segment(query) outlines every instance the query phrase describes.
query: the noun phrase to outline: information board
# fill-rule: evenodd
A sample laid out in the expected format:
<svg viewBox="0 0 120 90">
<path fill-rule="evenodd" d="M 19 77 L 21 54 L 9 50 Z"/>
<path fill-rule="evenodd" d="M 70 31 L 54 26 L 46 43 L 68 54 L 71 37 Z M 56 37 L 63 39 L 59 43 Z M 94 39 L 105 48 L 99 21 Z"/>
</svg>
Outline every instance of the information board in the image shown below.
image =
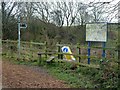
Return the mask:
<svg viewBox="0 0 120 90">
<path fill-rule="evenodd" d="M 86 24 L 86 41 L 92 41 L 105 42 L 107 41 L 107 23 L 89 23 L 91 24 Z"/>
</svg>

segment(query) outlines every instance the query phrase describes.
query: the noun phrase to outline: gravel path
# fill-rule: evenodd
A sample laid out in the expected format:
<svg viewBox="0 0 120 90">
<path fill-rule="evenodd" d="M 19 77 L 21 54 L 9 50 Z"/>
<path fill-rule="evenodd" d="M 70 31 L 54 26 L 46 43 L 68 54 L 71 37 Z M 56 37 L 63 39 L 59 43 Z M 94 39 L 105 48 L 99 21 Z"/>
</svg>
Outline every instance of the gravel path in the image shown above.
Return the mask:
<svg viewBox="0 0 120 90">
<path fill-rule="evenodd" d="M 43 69 L 39 67 L 33 66 L 17 65 L 5 60 L 3 60 L 2 65 L 2 87 L 5 88 L 67 88 L 68 86 L 66 85 L 64 81 L 58 80 L 57 80 L 53 77 L 48 74 L 47 71 L 46 71 Z"/>
</svg>

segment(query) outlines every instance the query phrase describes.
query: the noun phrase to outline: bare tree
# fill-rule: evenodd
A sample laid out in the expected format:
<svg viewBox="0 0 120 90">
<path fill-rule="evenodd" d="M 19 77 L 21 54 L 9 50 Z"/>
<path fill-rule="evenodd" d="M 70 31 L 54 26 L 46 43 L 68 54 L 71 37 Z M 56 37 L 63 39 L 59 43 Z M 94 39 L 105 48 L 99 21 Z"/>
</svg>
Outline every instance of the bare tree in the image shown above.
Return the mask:
<svg viewBox="0 0 120 90">
<path fill-rule="evenodd" d="M 63 6 L 61 2 L 55 2 L 57 3 L 52 2 L 51 5 L 52 8 L 50 13 L 51 15 L 51 21 L 57 25 L 57 26 L 62 27 L 64 23 L 64 17 L 65 19 L 64 14 L 64 13 L 62 9 L 63 9 Z"/>
<path fill-rule="evenodd" d="M 13 15 L 13 11 L 17 5 L 17 3 L 15 2 L 2 2 L 2 14 L 3 24 L 6 20 L 6 24 L 8 22 L 11 15 L 13 16 L 17 14 L 18 13 L 14 13 Z"/>
<path fill-rule="evenodd" d="M 76 21 L 79 26 L 79 24 L 82 25 L 88 21 L 89 20 L 88 15 L 89 17 L 87 10 L 86 12 L 87 8 L 87 5 L 80 2 L 77 2 L 76 7 L 77 11 L 77 15 L 75 19 L 76 19 L 75 22 L 76 24 Z"/>
<path fill-rule="evenodd" d="M 70 15 L 71 16 L 70 21 L 70 26 L 74 23 L 79 11 L 77 7 L 78 3 L 69 2 Z"/>
<path fill-rule="evenodd" d="M 118 3 L 117 3 L 113 5 L 111 3 L 115 1 L 113 0 L 112 0 L 108 2 L 92 2 L 89 4 L 88 5 L 89 7 L 87 8 L 92 8 L 87 12 L 91 12 L 88 14 L 91 15 L 93 19 L 92 22 L 111 22 L 112 19 L 116 19 L 114 18 L 117 17 L 118 13 L 117 14 L 118 7 Z"/>
<path fill-rule="evenodd" d="M 114 19 L 118 19 L 119 13 L 119 2 L 115 3 L 117 4 L 112 4 L 110 3 L 108 8 L 106 12 L 107 14 L 108 22 L 110 22 Z"/>
<path fill-rule="evenodd" d="M 76 8 L 76 4 L 75 6 L 76 3 L 70 2 L 57 2 L 57 8 L 55 12 L 54 11 L 55 15 L 58 15 L 56 16 L 60 19 L 57 19 L 60 21 L 57 21 L 61 23 L 61 25 L 62 25 L 66 23 L 67 26 L 71 26 L 74 22 L 76 17 L 77 17 L 78 12 Z"/>
<path fill-rule="evenodd" d="M 3 2 L 1 3 L 2 5 L 2 27 L 3 35 L 3 39 L 8 39 L 6 38 L 10 37 L 10 32 L 12 32 L 11 29 L 15 27 L 16 22 L 15 18 L 14 18 L 17 13 L 18 12 L 14 12 L 17 5 L 17 3 L 15 2 Z M 11 26 L 13 27 L 10 27 Z M 12 35 L 11 36 L 12 38 Z"/>
<path fill-rule="evenodd" d="M 35 10 L 38 15 L 39 13 L 40 18 L 41 16 L 42 21 L 47 22 L 51 21 L 50 20 L 50 6 L 48 2 L 34 2 L 35 5 L 34 10 Z"/>
</svg>

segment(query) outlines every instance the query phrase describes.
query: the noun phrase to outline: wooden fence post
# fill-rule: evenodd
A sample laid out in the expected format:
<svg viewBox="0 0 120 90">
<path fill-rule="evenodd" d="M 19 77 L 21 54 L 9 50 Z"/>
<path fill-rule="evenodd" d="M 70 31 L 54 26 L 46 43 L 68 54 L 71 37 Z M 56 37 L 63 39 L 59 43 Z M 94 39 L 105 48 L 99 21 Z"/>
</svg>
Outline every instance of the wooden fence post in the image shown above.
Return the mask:
<svg viewBox="0 0 120 90">
<path fill-rule="evenodd" d="M 60 51 L 60 47 L 59 44 L 61 43 L 57 42 L 58 46 L 57 45 L 58 49 L 58 59 L 60 59 L 60 53 L 59 55 Z"/>
<path fill-rule="evenodd" d="M 47 53 L 46 55 L 47 51 L 47 42 L 45 40 L 45 58 L 47 58 Z"/>
<path fill-rule="evenodd" d="M 60 54 L 60 58 L 63 59 L 63 54 Z M 62 53 L 61 46 L 60 48 L 60 53 Z"/>
<path fill-rule="evenodd" d="M 79 59 L 79 63 L 81 60 L 81 56 L 80 58 L 81 52 L 80 44 L 78 42 L 77 46 L 78 50 L 79 57 L 78 55 Z"/>
<path fill-rule="evenodd" d="M 9 44 L 8 40 L 6 40 L 8 52 L 7 55 L 8 58 L 9 56 L 9 51 L 10 51 L 9 47 L 10 43 Z"/>
<path fill-rule="evenodd" d="M 62 53 L 61 50 L 60 42 L 56 43 L 58 44 L 58 55 L 58 59 L 63 59 L 63 54 L 59 54 L 60 53 Z"/>
<path fill-rule="evenodd" d="M 78 50 L 79 48 L 79 55 L 82 55 L 81 54 L 81 48 L 79 46 Z M 81 57 L 79 56 L 79 63 L 81 61 Z"/>
<path fill-rule="evenodd" d="M 30 58 L 32 62 L 33 56 L 33 48 L 32 41 L 30 41 Z"/>
<path fill-rule="evenodd" d="M 42 54 L 39 54 L 39 57 L 38 66 L 40 66 L 42 57 Z"/>
</svg>

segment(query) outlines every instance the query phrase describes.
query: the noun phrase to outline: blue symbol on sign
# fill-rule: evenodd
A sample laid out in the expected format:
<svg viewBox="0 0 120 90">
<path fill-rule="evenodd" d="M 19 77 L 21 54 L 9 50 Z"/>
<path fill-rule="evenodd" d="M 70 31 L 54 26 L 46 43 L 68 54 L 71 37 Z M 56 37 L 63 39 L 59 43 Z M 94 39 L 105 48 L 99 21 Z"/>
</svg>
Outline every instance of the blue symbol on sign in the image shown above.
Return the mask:
<svg viewBox="0 0 120 90">
<path fill-rule="evenodd" d="M 63 51 L 64 52 L 68 52 L 68 48 L 64 48 Z"/>
</svg>

